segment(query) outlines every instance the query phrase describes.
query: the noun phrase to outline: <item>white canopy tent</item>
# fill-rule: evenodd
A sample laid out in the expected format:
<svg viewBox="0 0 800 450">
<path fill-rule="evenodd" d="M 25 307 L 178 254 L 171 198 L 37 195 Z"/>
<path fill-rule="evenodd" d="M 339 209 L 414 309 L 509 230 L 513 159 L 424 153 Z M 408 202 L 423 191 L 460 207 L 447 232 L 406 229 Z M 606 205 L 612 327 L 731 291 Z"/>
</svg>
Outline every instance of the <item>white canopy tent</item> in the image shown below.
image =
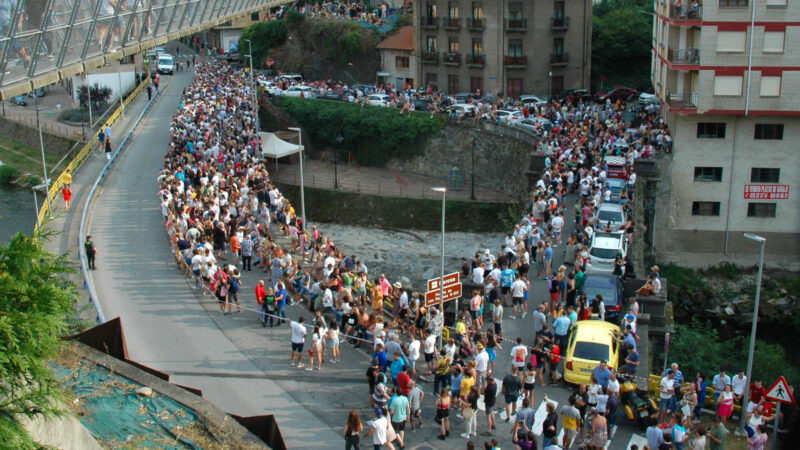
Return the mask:
<svg viewBox="0 0 800 450">
<path fill-rule="evenodd" d="M 303 146 L 291 143 L 283 140 L 273 133 L 265 132 L 261 132 L 260 134 L 262 142 L 262 153 L 265 157 L 278 159 L 287 156 L 300 152 L 304 150 Z"/>
</svg>

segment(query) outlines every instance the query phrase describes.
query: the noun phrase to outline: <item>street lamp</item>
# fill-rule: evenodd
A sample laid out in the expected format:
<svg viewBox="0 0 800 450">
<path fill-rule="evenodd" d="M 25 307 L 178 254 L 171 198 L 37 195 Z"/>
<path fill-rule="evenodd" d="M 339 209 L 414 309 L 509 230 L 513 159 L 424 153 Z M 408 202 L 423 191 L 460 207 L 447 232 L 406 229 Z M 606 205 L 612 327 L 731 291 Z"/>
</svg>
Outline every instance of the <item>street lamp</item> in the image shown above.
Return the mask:
<svg viewBox="0 0 800 450">
<path fill-rule="evenodd" d="M 472 152 L 471 157 L 472 161 L 471 170 L 471 190 L 470 199 L 474 201 L 475 199 L 474 183 L 475 179 L 475 154 L 476 142 L 473 136 L 472 143 Z"/>
<path fill-rule="evenodd" d="M 35 209 L 37 228 L 38 230 L 41 226 L 39 218 L 39 214 L 37 192 L 39 190 L 45 191 L 46 195 L 49 196 L 47 192 L 48 188 L 49 188 L 50 180 L 46 180 L 46 182 L 32 187 L 32 189 L 34 196 Z"/>
<path fill-rule="evenodd" d="M 50 210 L 49 181 L 47 170 L 45 156 L 45 152 L 43 140 L 43 135 L 40 122 L 39 113 L 40 110 L 38 106 L 38 89 L 33 90 L 36 113 L 36 119 L 39 137 L 41 154 L 43 167 L 44 181 L 48 188 L 48 192 L 46 194 L 46 202 L 48 206 L 48 211 Z"/>
<path fill-rule="evenodd" d="M 304 152 L 304 148 L 302 144 L 302 130 L 298 127 L 290 127 L 287 129 L 295 131 L 298 133 L 298 144 L 300 152 L 300 169 L 301 199 L 301 213 L 302 223 L 303 229 L 306 229 L 306 217 L 305 213 L 304 190 L 304 175 L 303 166 Z"/>
<path fill-rule="evenodd" d="M 755 297 L 749 349 L 746 375 L 747 379 L 747 383 L 752 383 L 752 369 L 756 336 L 761 285 L 764 259 L 764 253 L 766 238 L 749 233 L 744 233 L 744 237 L 750 240 L 760 243 L 760 258 Z M 740 433 L 744 428 L 746 421 L 746 410 L 749 400 L 749 388 L 745 388 L 743 393 L 742 406 L 740 413 L 740 426 L 736 433 Z"/>
<path fill-rule="evenodd" d="M 338 190 L 338 148 L 334 150 L 334 173 L 335 177 L 334 182 L 334 190 Z M 336 136 L 337 147 L 341 145 L 344 139 L 341 132 Z"/>
<path fill-rule="evenodd" d="M 124 119 L 125 115 L 125 108 L 123 98 L 123 91 L 121 75 L 121 59 L 117 61 L 118 63 L 118 76 L 119 94 L 119 98 L 122 118 L 123 117 Z"/>
<path fill-rule="evenodd" d="M 258 109 L 258 100 L 254 76 L 253 68 L 252 47 L 251 41 L 252 40 L 248 39 L 243 40 L 248 43 L 248 48 L 249 52 L 248 55 L 250 70 L 251 87 L 253 91 L 254 99 L 254 103 L 256 130 L 257 136 L 259 131 L 260 126 L 259 122 Z"/>
<path fill-rule="evenodd" d="M 444 276 L 445 239 L 445 203 L 447 188 L 443 187 L 432 187 L 431 190 L 442 193 L 442 210 L 441 233 L 442 240 L 441 253 L 441 268 L 439 284 L 440 286 L 440 308 L 442 315 L 443 325 L 445 322 L 443 294 Z M 457 303 L 456 305 L 456 316 L 458 312 Z"/>
</svg>

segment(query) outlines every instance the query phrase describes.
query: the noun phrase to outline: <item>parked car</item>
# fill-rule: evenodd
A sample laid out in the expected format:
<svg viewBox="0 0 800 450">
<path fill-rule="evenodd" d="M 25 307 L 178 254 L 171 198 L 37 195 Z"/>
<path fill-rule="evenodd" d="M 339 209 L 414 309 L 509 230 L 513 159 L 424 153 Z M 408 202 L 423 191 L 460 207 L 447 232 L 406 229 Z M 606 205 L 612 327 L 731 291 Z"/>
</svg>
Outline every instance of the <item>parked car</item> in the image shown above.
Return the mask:
<svg viewBox="0 0 800 450">
<path fill-rule="evenodd" d="M 334 90 L 327 90 L 326 92 L 316 97 L 318 99 L 337 101 L 341 100 L 340 99 L 338 93 Z"/>
<path fill-rule="evenodd" d="M 573 102 L 577 103 L 582 100 L 585 103 L 591 101 L 592 97 L 589 91 L 585 89 L 569 89 L 561 92 L 556 98 L 561 101 L 567 101 L 572 95 Z"/>
<path fill-rule="evenodd" d="M 303 81 L 303 76 L 298 74 L 284 74 L 279 77 L 280 79 L 284 79 L 289 81 L 293 83 L 299 83 Z"/>
<path fill-rule="evenodd" d="M 548 103 L 547 99 L 534 95 L 522 95 L 519 97 L 519 101 L 524 104 L 532 103 L 539 105 L 545 105 Z"/>
<path fill-rule="evenodd" d="M 620 277 L 612 274 L 596 273 L 590 273 L 585 276 L 583 291 L 586 295 L 590 303 L 595 299 L 598 294 L 602 296 L 605 312 L 605 320 L 615 322 L 619 317 L 624 294 L 624 287 Z"/>
<path fill-rule="evenodd" d="M 457 103 L 450 108 L 457 114 L 464 114 L 465 116 L 474 117 L 477 113 L 477 109 L 474 105 L 470 104 L 461 103 Z"/>
<path fill-rule="evenodd" d="M 310 98 L 314 98 L 314 90 L 310 86 L 296 85 L 290 87 L 283 92 L 283 96 Z"/>
<path fill-rule="evenodd" d="M 638 101 L 639 103 L 644 105 L 651 104 L 660 104 L 660 102 L 659 98 L 655 94 L 649 93 L 640 93 L 638 97 Z"/>
<path fill-rule="evenodd" d="M 632 95 L 637 95 L 638 91 L 632 88 L 627 87 L 623 86 L 615 86 L 615 87 L 605 92 L 598 92 L 595 96 L 598 102 L 605 102 L 608 98 L 612 103 L 618 101 L 616 100 L 624 101 Z"/>
<path fill-rule="evenodd" d="M 610 370 L 617 370 L 619 355 L 619 347 L 612 335 L 612 331 L 621 331 L 618 326 L 605 321 L 593 320 L 582 320 L 571 328 L 564 360 L 564 378 L 567 383 L 578 385 L 583 384 L 589 384 L 592 372 L 601 361 L 605 361 Z"/>
<path fill-rule="evenodd" d="M 612 193 L 610 203 L 622 203 L 621 197 L 621 193 L 626 189 L 627 184 L 626 180 L 619 178 L 606 178 L 605 182 L 610 188 Z"/>
<path fill-rule="evenodd" d="M 606 178 L 618 178 L 626 180 L 628 179 L 628 171 L 625 158 L 621 156 L 606 156 L 604 161 L 606 170 Z"/>
<path fill-rule="evenodd" d="M 597 214 L 600 230 L 606 230 L 607 225 L 610 226 L 613 232 L 622 230 L 626 222 L 626 215 L 623 206 L 619 204 L 605 202 L 598 205 Z"/>
<path fill-rule="evenodd" d="M 413 102 L 414 107 L 415 111 L 430 111 L 433 107 L 433 105 L 431 101 L 423 99 L 418 99 Z"/>
<path fill-rule="evenodd" d="M 369 101 L 369 105 L 376 106 L 388 107 L 391 103 L 391 99 L 389 95 L 383 94 L 370 94 L 367 98 Z"/>
<path fill-rule="evenodd" d="M 175 67 L 175 62 L 173 56 L 165 53 L 163 53 L 158 56 L 157 67 L 158 73 L 173 75 Z"/>
<path fill-rule="evenodd" d="M 608 232 L 596 231 L 593 233 L 589 252 L 589 259 L 586 270 L 587 274 L 595 272 L 613 272 L 615 258 L 618 253 L 624 258 L 627 253 L 627 240 L 622 232 Z"/>
<path fill-rule="evenodd" d="M 497 110 L 496 115 L 498 123 L 503 124 L 512 124 L 524 118 L 523 112 L 516 110 L 504 109 L 506 110 Z M 482 115 L 482 119 L 488 120 L 492 120 L 492 113 L 486 113 Z"/>
<path fill-rule="evenodd" d="M 457 103 L 469 103 L 473 102 L 478 99 L 479 99 L 479 95 L 472 93 L 459 93 L 454 96 L 456 100 Z"/>
<path fill-rule="evenodd" d="M 540 117 L 530 117 L 511 123 L 515 126 L 535 133 L 539 133 L 543 131 L 549 132 L 553 129 L 553 125 L 548 119 Z"/>
<path fill-rule="evenodd" d="M 147 49 L 146 56 L 150 59 L 154 59 L 159 55 L 166 52 L 164 48 L 162 47 L 155 47 L 148 50 Z"/>
</svg>

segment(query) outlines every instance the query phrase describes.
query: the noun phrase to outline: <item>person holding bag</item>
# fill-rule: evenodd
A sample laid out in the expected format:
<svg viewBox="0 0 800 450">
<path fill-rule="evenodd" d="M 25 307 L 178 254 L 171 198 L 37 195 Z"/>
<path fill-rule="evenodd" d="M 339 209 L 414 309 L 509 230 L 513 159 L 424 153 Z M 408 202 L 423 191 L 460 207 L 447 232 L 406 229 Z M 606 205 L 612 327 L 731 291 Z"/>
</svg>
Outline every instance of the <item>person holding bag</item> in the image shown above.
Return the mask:
<svg viewBox="0 0 800 450">
<path fill-rule="evenodd" d="M 350 410 L 343 434 L 345 438 L 345 450 L 360 450 L 360 434 L 363 430 L 363 425 L 356 410 Z"/>
</svg>

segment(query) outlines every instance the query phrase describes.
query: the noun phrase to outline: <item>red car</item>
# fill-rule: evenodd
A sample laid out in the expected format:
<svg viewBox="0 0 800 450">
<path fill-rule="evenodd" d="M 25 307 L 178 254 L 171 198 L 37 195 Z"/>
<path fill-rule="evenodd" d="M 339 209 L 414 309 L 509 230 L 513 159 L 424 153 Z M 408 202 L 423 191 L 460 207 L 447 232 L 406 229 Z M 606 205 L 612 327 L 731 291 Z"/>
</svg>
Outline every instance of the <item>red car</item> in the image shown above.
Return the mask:
<svg viewBox="0 0 800 450">
<path fill-rule="evenodd" d="M 606 92 L 600 92 L 595 94 L 597 101 L 603 103 L 608 99 L 613 103 L 618 100 L 622 101 L 626 101 L 629 97 L 638 95 L 639 92 L 635 89 L 623 86 L 616 86 L 610 90 Z"/>
</svg>

